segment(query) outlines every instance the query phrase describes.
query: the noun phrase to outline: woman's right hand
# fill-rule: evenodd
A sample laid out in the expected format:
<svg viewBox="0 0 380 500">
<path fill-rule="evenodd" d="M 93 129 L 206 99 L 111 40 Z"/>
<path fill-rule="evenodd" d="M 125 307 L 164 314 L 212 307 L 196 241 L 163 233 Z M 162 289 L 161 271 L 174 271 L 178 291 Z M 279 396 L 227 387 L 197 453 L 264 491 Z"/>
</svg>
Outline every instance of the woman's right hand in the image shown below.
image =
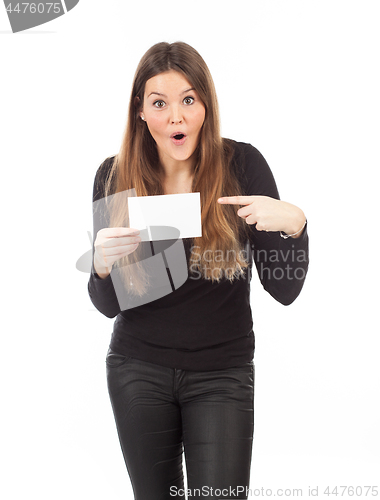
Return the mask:
<svg viewBox="0 0 380 500">
<path fill-rule="evenodd" d="M 136 229 L 123 227 L 116 227 L 114 228 L 105 228 L 98 231 L 94 245 L 95 249 L 94 258 L 94 268 L 99 277 L 103 279 L 109 275 L 112 269 L 114 262 L 128 255 L 136 250 L 141 240 L 139 235 L 140 231 Z"/>
</svg>

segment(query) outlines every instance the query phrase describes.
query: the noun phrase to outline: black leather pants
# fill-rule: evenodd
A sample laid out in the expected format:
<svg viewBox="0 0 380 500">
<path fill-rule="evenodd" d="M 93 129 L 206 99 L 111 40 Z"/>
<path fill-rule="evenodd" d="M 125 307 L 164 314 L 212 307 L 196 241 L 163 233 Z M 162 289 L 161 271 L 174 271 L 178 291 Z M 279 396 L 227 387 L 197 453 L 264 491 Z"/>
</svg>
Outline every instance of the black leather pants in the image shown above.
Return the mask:
<svg viewBox="0 0 380 500">
<path fill-rule="evenodd" d="M 166 500 L 190 498 L 247 499 L 248 495 L 254 423 L 254 362 L 227 369 L 201 372 L 169 368 L 121 355 L 109 349 L 106 360 L 107 383 L 120 443 L 136 500 Z M 185 457 L 187 476 L 187 491 L 185 490 L 182 463 L 183 449 Z"/>
</svg>

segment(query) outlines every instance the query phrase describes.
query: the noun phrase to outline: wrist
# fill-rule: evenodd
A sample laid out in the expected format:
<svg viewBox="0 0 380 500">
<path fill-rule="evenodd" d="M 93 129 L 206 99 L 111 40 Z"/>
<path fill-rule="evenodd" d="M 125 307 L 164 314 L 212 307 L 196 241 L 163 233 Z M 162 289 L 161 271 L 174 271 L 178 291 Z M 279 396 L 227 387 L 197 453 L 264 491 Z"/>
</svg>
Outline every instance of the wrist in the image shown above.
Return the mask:
<svg viewBox="0 0 380 500">
<path fill-rule="evenodd" d="M 302 210 L 300 210 L 300 211 L 297 215 L 292 221 L 284 230 L 280 231 L 281 236 L 286 239 L 289 237 L 296 238 L 300 237 L 302 234 L 303 230 L 306 225 L 307 221 L 306 217 Z"/>
<path fill-rule="evenodd" d="M 104 279 L 110 274 L 111 271 L 112 270 L 98 263 L 94 257 L 94 269 L 99 278 Z"/>
</svg>

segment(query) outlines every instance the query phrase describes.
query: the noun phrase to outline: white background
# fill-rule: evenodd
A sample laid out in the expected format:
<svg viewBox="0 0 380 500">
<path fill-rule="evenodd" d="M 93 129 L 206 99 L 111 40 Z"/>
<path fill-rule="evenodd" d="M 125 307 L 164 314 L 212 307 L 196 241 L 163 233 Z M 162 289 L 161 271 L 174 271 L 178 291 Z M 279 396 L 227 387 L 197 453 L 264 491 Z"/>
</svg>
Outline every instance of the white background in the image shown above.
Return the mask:
<svg viewBox="0 0 380 500">
<path fill-rule="evenodd" d="M 378 213 L 379 151 L 379 36 L 380 5 L 378 1 L 298 0 L 209 1 L 174 2 L 164 1 L 82 0 L 69 14 L 26 32 L 12 34 L 4 8 L 0 8 L 1 94 L 1 278 L 3 292 L 1 322 L 1 452 L 8 464 L 2 467 L 3 499 L 67 500 L 132 499 L 132 491 L 120 449 L 106 385 L 105 358 L 114 322 L 95 310 L 87 294 L 88 275 L 75 270 L 76 260 L 90 248 L 87 231 L 92 231 L 92 188 L 96 170 L 105 157 L 118 152 L 126 119 L 132 79 L 139 59 L 150 46 L 160 41 L 185 41 L 198 50 L 210 68 L 218 92 L 223 136 L 253 144 L 263 153 L 275 175 L 281 198 L 301 207 L 307 215 L 310 239 L 310 269 L 301 296 L 288 308 L 274 301 L 253 278 L 252 304 L 256 342 L 255 434 L 250 488 L 302 488 L 306 497 L 310 486 L 319 488 L 319 497 L 328 485 L 364 486 L 380 484 L 379 331 Z"/>
</svg>

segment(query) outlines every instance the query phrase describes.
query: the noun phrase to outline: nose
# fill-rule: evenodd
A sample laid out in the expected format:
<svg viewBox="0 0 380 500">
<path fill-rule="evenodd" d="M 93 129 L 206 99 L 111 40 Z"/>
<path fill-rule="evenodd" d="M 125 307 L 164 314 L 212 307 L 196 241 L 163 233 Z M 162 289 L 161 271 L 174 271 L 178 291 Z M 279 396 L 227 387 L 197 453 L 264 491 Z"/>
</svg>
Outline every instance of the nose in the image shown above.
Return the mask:
<svg viewBox="0 0 380 500">
<path fill-rule="evenodd" d="M 174 107 L 173 106 L 171 115 L 170 120 L 172 124 L 178 123 L 182 123 L 182 119 L 183 119 L 181 112 L 181 111 L 178 107 Z"/>
</svg>

